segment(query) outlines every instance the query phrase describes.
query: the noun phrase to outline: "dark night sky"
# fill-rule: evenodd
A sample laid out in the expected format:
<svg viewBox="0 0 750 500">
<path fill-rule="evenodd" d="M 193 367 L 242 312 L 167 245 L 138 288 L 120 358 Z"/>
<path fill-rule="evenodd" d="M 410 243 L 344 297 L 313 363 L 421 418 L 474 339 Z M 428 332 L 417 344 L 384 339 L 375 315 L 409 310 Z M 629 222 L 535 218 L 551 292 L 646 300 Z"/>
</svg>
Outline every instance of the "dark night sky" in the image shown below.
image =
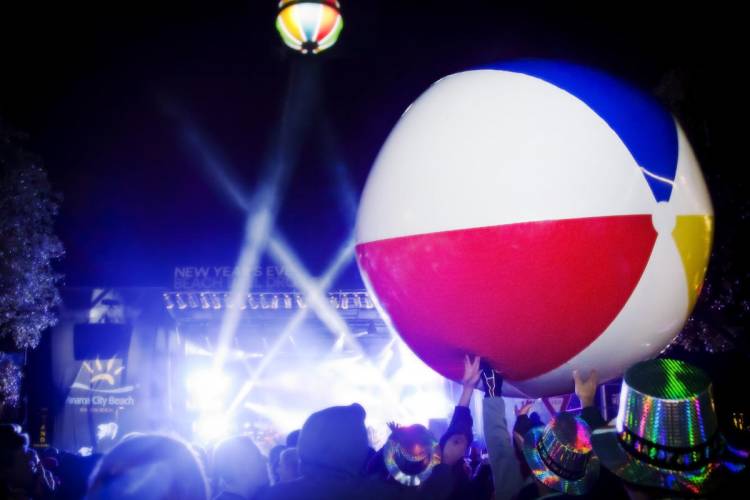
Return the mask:
<svg viewBox="0 0 750 500">
<path fill-rule="evenodd" d="M 30 148 L 43 156 L 55 189 L 65 196 L 58 228 L 68 253 L 62 265 L 69 285 L 169 285 L 175 265 L 231 265 L 235 261 L 242 235 L 244 215 L 207 179 L 198 156 L 185 141 L 180 121 L 166 111 L 170 105 L 180 107 L 227 165 L 231 165 L 245 191 L 252 190 L 260 170 L 273 155 L 291 82 L 299 84 L 300 74 L 318 73 L 321 92 L 310 94 L 311 106 L 293 106 L 301 125 L 295 134 L 301 150 L 282 205 L 278 226 L 312 272 L 320 273 L 351 227 L 331 165 L 342 165 L 358 197 L 379 147 L 403 110 L 434 81 L 449 73 L 506 58 L 519 57 L 563 58 L 604 69 L 653 91 L 670 71 L 677 83 L 666 93 L 685 125 L 704 166 L 712 192 L 743 197 L 747 179 L 738 154 L 742 139 L 731 121 L 744 103 L 735 68 L 740 60 L 740 17 L 717 7 L 682 2 L 659 12 L 631 3 L 598 3 L 596 9 L 571 8 L 572 2 L 536 3 L 531 7 L 512 2 L 341 1 L 345 24 L 339 43 L 325 55 L 302 60 L 283 46 L 274 28 L 275 2 L 271 0 L 238 1 L 162 3 L 148 6 L 122 2 L 3 5 L 0 9 L 0 116 L 31 136 Z M 337 286 L 360 287 L 353 263 Z M 717 203 L 718 232 L 722 211 L 732 211 L 732 205 Z"/>
</svg>

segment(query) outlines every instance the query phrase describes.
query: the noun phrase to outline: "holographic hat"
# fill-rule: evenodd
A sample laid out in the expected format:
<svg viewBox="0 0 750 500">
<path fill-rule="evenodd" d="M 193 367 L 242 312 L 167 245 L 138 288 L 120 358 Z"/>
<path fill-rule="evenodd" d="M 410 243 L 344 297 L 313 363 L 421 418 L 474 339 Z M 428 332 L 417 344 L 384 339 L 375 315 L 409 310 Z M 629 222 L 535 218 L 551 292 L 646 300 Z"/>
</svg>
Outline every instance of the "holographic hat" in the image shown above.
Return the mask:
<svg viewBox="0 0 750 500">
<path fill-rule="evenodd" d="M 433 468 L 441 462 L 440 453 L 437 441 L 427 428 L 421 425 L 416 424 L 405 427 L 399 427 L 394 429 L 385 446 L 384 453 L 384 459 L 386 467 L 390 475 L 399 482 L 408 486 L 418 486 L 428 478 L 432 472 Z"/>
<path fill-rule="evenodd" d="M 544 428 L 538 427 L 532 428 L 525 436 L 522 449 L 526 462 L 537 480 L 552 489 L 572 495 L 582 495 L 591 490 L 599 475 L 599 460 L 592 451 L 590 439 L 591 432 L 588 426 L 580 417 L 567 413 L 562 413 L 552 418 Z"/>
<path fill-rule="evenodd" d="M 684 362 L 672 359 L 657 359 L 639 363 L 627 370 L 623 379 L 616 427 L 596 430 L 592 435 L 592 444 L 603 465 L 624 480 L 640 485 L 693 494 L 701 494 L 711 491 L 729 474 L 743 469 L 747 453 L 730 448 L 718 430 L 710 379 L 701 369 Z"/>
</svg>

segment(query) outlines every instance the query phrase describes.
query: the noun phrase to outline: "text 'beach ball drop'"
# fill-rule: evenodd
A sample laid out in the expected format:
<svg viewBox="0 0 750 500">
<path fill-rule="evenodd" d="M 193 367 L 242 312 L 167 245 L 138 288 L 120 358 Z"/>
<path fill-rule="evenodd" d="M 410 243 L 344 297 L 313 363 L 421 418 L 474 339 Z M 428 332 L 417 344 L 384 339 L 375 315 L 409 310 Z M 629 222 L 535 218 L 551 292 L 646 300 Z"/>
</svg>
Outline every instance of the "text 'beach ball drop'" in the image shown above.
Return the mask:
<svg viewBox="0 0 750 500">
<path fill-rule="evenodd" d="M 343 22 L 340 12 L 339 2 L 335 0 L 280 0 L 276 22 L 276 27 L 284 43 L 289 47 L 305 54 L 316 54 L 329 48 L 335 44 L 343 27 Z"/>
<path fill-rule="evenodd" d="M 572 369 L 597 369 L 603 380 L 620 376 L 627 366 L 658 354 L 682 328 L 700 292 L 712 244 L 713 210 L 700 167 L 682 129 L 672 116 L 649 96 L 604 73 L 571 64 L 546 61 L 513 61 L 447 76 L 433 85 L 406 110 L 380 151 L 365 186 L 358 215 L 356 257 L 365 282 L 391 325 L 422 360 L 448 378 L 461 379 L 464 354 L 480 355 L 505 376 L 506 394 L 521 393 L 534 397 L 572 392 Z"/>
</svg>

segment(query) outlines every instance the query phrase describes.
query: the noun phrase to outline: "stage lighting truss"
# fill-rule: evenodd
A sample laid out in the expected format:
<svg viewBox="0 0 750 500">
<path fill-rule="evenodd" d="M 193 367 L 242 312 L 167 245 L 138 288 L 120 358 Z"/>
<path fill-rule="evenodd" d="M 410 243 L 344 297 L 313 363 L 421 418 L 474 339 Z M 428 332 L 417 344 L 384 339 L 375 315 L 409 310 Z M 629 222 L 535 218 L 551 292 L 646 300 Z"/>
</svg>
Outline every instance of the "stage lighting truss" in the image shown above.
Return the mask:
<svg viewBox="0 0 750 500">
<path fill-rule="evenodd" d="M 169 310 L 219 310 L 231 308 L 230 294 L 226 292 L 203 291 L 204 292 L 165 292 L 163 296 L 165 307 Z M 246 298 L 240 304 L 240 309 L 261 310 L 290 310 L 307 308 L 307 301 L 302 294 L 291 292 L 256 292 L 247 294 Z M 366 291 L 336 291 L 327 293 L 329 304 L 338 310 L 374 309 L 374 304 Z"/>
</svg>

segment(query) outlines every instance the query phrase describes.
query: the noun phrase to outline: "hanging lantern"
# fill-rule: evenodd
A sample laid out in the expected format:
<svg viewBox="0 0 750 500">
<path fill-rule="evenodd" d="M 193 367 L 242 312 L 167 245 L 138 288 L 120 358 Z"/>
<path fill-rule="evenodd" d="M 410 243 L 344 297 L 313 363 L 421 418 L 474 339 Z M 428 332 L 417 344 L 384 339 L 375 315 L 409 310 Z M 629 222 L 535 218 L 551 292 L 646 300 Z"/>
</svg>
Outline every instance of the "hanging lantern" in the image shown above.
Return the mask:
<svg viewBox="0 0 750 500">
<path fill-rule="evenodd" d="M 343 26 L 343 22 L 340 12 L 339 2 L 335 0 L 280 0 L 276 23 L 276 27 L 286 45 L 293 49 L 306 54 L 311 53 L 318 53 L 329 48 L 336 42 Z"/>
</svg>

